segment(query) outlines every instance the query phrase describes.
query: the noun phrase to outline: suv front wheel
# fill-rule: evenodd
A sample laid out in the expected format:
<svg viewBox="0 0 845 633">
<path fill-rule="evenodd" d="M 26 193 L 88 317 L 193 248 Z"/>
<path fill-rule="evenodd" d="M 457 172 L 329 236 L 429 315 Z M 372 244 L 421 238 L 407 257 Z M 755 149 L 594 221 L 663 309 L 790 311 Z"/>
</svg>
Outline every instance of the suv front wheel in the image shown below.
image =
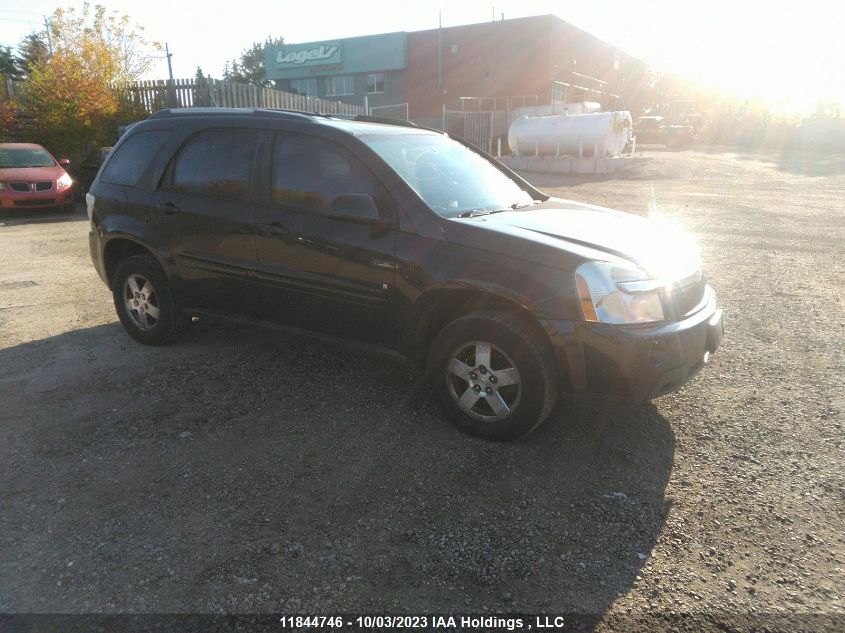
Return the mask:
<svg viewBox="0 0 845 633">
<path fill-rule="evenodd" d="M 435 397 L 445 414 L 456 427 L 468 433 L 489 439 L 503 440 L 517 438 L 530 432 L 545 420 L 555 405 L 558 395 L 555 378 L 554 360 L 548 347 L 529 325 L 515 315 L 497 311 L 479 311 L 456 319 L 443 328 L 432 343 L 428 361 L 428 376 Z"/>
<path fill-rule="evenodd" d="M 112 285 L 113 298 L 117 314 L 124 328 L 135 340 L 148 345 L 159 345 L 171 342 L 181 336 L 190 324 L 192 318 L 179 310 L 173 296 L 171 285 L 155 258 L 150 255 L 136 255 L 126 259 L 119 264 L 114 274 Z"/>
</svg>

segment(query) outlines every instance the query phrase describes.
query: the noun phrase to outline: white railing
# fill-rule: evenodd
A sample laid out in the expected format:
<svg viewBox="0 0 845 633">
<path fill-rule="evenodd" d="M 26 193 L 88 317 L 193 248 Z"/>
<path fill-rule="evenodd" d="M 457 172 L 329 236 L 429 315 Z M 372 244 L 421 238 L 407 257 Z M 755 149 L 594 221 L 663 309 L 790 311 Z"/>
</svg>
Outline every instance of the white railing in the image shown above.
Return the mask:
<svg viewBox="0 0 845 633">
<path fill-rule="evenodd" d="M 406 121 L 408 120 L 408 103 L 379 106 L 369 106 L 369 115 L 381 118 Z"/>
</svg>

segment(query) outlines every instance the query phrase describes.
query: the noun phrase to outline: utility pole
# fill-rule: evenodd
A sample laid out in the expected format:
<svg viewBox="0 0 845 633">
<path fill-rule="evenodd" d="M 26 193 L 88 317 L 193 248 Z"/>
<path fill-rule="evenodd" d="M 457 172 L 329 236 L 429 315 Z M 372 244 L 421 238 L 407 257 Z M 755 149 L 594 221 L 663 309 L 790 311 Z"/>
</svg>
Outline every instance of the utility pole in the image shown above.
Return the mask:
<svg viewBox="0 0 845 633">
<path fill-rule="evenodd" d="M 166 55 L 168 67 L 170 81 L 172 82 L 174 78 L 173 75 L 171 59 L 172 55 L 169 50 L 169 46 L 166 42 L 165 46 L 166 50 Z"/>
<path fill-rule="evenodd" d="M 442 8 L 439 12 L 438 41 L 438 86 L 442 86 Z"/>
<path fill-rule="evenodd" d="M 170 104 L 171 108 L 176 106 L 175 99 L 174 80 L 171 61 L 172 53 L 170 53 L 168 43 L 165 44 L 166 53 L 166 57 L 168 66 L 169 76 L 169 89 L 168 89 Z"/>
</svg>

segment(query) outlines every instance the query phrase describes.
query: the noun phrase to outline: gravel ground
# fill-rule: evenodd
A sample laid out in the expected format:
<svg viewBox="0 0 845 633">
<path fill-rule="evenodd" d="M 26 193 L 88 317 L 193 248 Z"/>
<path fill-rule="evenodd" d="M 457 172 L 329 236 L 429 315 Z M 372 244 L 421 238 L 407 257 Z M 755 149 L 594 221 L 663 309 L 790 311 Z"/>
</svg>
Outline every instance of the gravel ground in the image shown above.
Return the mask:
<svg viewBox="0 0 845 633">
<path fill-rule="evenodd" d="M 683 390 L 641 407 L 569 406 L 531 436 L 512 444 L 489 443 L 458 434 L 443 420 L 410 368 L 393 359 L 280 334 L 200 321 L 178 345 L 151 350 L 134 343 L 119 328 L 108 292 L 89 263 L 83 210 L 73 217 L 7 216 L 0 230 L 0 503 L 0 612 L 336 612 L 347 611 L 576 612 L 599 631 L 629 629 L 639 622 L 672 622 L 673 614 L 686 613 L 690 631 L 723 621 L 792 622 L 789 629 L 845 628 L 845 489 L 843 431 L 845 344 L 845 159 L 661 151 L 626 176 L 590 181 L 527 173 L 528 178 L 551 193 L 644 214 L 655 207 L 698 237 L 708 275 L 726 311 L 726 339 L 709 366 Z"/>
</svg>

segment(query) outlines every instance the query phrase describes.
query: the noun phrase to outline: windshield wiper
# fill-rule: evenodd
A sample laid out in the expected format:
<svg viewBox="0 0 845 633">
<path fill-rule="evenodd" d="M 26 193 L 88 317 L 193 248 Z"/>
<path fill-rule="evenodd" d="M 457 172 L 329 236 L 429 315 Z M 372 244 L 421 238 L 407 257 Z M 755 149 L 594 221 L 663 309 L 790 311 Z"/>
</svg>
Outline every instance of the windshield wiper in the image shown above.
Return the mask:
<svg viewBox="0 0 845 633">
<path fill-rule="evenodd" d="M 532 200 L 532 202 L 520 204 L 521 203 L 515 203 L 507 207 L 493 210 L 472 210 L 463 212 L 456 217 L 461 218 L 468 218 L 510 211 L 525 207 L 532 206 L 542 201 L 539 200 Z"/>
<path fill-rule="evenodd" d="M 491 211 L 479 210 L 471 210 L 460 213 L 457 217 L 460 218 L 468 218 L 482 216 L 490 214 L 496 211 Z"/>
<path fill-rule="evenodd" d="M 514 210 L 521 208 L 530 207 L 528 206 L 533 206 L 540 203 L 542 201 L 534 199 L 530 202 L 521 204 L 517 203 L 513 204 L 510 208 Z"/>
</svg>

